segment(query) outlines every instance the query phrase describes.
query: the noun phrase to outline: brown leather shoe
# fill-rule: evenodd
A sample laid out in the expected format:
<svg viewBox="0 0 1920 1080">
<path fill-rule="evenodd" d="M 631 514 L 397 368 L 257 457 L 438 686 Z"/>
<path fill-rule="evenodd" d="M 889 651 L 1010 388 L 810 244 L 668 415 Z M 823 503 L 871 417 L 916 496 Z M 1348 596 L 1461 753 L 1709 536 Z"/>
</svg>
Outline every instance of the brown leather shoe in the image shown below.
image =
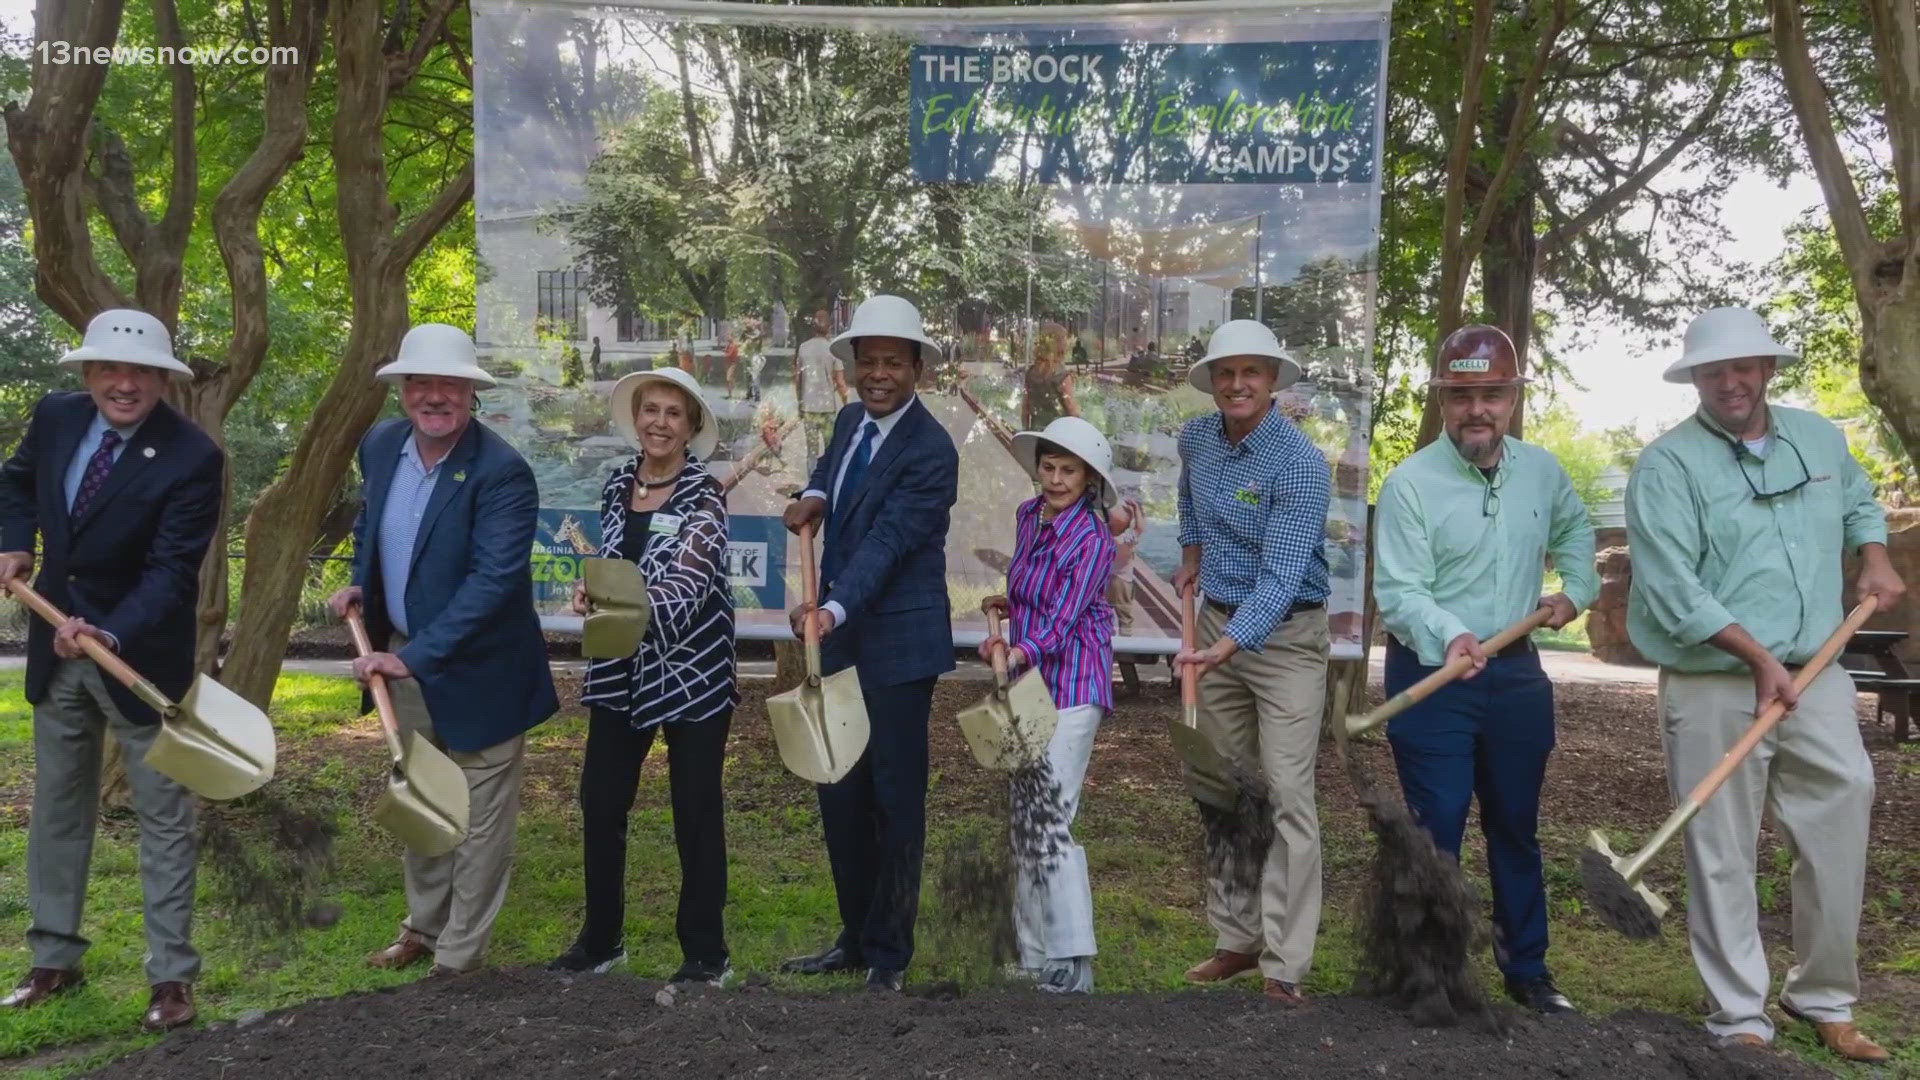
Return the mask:
<svg viewBox="0 0 1920 1080">
<path fill-rule="evenodd" d="M 395 970 L 408 967 L 431 958 L 434 951 L 423 943 L 410 937 L 402 937 L 387 947 L 370 955 L 366 963 L 373 968 Z"/>
<path fill-rule="evenodd" d="M 16 985 L 12 991 L 0 999 L 0 1008 L 24 1009 L 41 1004 L 59 994 L 77 988 L 85 983 L 85 976 L 78 970 L 69 970 L 33 967 Z"/>
<path fill-rule="evenodd" d="M 1304 1005 L 1307 999 L 1300 991 L 1297 984 L 1267 977 L 1264 981 L 1263 993 L 1268 1000 L 1285 1007 L 1298 1007 Z"/>
<path fill-rule="evenodd" d="M 1217 948 L 1211 956 L 1189 969 L 1185 974 L 1186 980 L 1196 983 L 1209 983 L 1223 981 L 1257 968 L 1259 959 L 1257 954 L 1243 953 Z"/>
<path fill-rule="evenodd" d="M 1852 1061 L 1875 1063 L 1887 1061 L 1891 1055 L 1862 1032 L 1853 1021 L 1818 1022 L 1797 1010 L 1783 996 L 1778 1000 L 1782 1010 L 1792 1018 L 1808 1024 L 1814 1031 L 1819 1042 L 1832 1053 Z"/>
<path fill-rule="evenodd" d="M 142 1023 L 146 1031 L 163 1032 L 191 1024 L 197 1016 L 192 999 L 191 987 L 181 982 L 164 982 L 153 985 L 149 1006 L 144 1015 Z"/>
</svg>

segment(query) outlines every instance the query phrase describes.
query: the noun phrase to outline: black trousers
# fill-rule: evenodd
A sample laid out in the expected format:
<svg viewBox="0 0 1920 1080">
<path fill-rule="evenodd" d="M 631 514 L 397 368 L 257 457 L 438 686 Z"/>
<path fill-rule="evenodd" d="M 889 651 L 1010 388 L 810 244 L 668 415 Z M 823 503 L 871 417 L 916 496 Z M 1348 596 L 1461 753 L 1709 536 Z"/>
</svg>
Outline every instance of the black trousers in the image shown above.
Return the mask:
<svg viewBox="0 0 1920 1080">
<path fill-rule="evenodd" d="M 693 723 L 668 723 L 636 731 L 626 714 L 595 706 L 591 711 L 580 785 L 580 801 L 583 815 L 586 918 L 581 941 L 596 952 L 608 951 L 623 942 L 625 870 L 629 819 L 642 765 L 658 730 L 665 728 L 673 825 L 682 878 L 675 929 L 686 961 L 718 961 L 728 957 L 721 915 L 728 889 L 722 770 L 732 711 Z"/>
<path fill-rule="evenodd" d="M 867 752 L 840 782 L 816 787 L 843 928 L 837 944 L 861 965 L 904 971 L 911 959 L 925 843 L 928 772 L 928 721 L 935 681 L 931 678 L 893 686 L 874 686 L 862 679 L 862 691 L 872 727 Z"/>
</svg>

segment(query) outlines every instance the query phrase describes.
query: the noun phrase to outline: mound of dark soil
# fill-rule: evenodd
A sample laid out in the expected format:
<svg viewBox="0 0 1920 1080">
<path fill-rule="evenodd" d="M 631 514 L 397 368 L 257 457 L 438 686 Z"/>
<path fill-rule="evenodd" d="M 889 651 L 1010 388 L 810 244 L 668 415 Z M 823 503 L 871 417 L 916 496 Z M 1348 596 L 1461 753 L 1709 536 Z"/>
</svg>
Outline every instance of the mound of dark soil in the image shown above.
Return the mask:
<svg viewBox="0 0 1920 1080">
<path fill-rule="evenodd" d="M 921 996 L 873 995 L 842 979 L 822 993 L 800 994 L 766 988 L 764 978 L 748 977 L 742 990 L 682 992 L 669 1007 L 655 1003 L 658 984 L 622 976 L 571 978 L 530 970 L 421 981 L 395 990 L 311 1003 L 254 1022 L 181 1032 L 92 1076 L 164 1078 L 270 1076 L 277 1080 L 389 1076 L 941 1077 L 950 1080 L 1020 1076 L 1246 1078 L 1559 1078 L 1730 1080 L 1823 1075 L 1790 1058 L 1764 1051 L 1711 1049 L 1701 1028 L 1671 1016 L 1623 1014 L 1607 1021 L 1573 1018 L 1518 1023 L 1505 1040 L 1463 1028 L 1419 1029 L 1382 1005 L 1356 998 L 1324 997 L 1297 1011 L 1283 1011 L 1242 990 L 1145 995 L 1054 996 L 1031 990 L 1000 990 L 958 997 L 946 983 Z"/>
</svg>

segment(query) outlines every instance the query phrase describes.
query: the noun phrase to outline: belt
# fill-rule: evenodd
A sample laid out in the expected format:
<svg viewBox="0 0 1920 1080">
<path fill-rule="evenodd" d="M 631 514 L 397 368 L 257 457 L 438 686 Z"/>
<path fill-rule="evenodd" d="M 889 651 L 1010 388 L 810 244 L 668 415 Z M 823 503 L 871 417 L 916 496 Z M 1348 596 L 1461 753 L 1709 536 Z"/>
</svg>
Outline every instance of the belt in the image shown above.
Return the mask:
<svg viewBox="0 0 1920 1080">
<path fill-rule="evenodd" d="M 1491 656 L 1495 658 L 1506 659 L 1527 656 L 1537 652 L 1537 648 L 1530 637 L 1522 637 Z M 1387 645 L 1389 650 L 1398 649 L 1418 663 L 1417 653 L 1394 636 L 1388 634 Z"/>
<path fill-rule="evenodd" d="M 1289 607 L 1282 621 L 1301 613 L 1323 609 L 1325 605 L 1325 600 L 1297 600 Z M 1230 618 L 1235 615 L 1240 605 L 1230 605 L 1209 597 L 1204 601 L 1208 607 Z"/>
</svg>

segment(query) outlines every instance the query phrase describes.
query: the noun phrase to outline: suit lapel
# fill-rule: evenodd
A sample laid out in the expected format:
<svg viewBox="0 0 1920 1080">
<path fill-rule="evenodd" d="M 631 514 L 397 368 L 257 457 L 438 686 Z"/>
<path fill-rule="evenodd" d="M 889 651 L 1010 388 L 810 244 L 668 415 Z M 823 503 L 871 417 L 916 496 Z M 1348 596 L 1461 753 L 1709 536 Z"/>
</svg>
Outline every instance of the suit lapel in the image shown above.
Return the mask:
<svg viewBox="0 0 1920 1080">
<path fill-rule="evenodd" d="M 89 399 L 76 413 L 75 421 L 57 434 L 52 455 L 43 466 L 45 490 L 53 492 L 52 504 L 55 510 L 46 535 L 66 537 L 71 536 L 70 511 L 65 491 L 65 480 L 73 458 L 98 411 Z"/>
<path fill-rule="evenodd" d="M 368 527 L 368 540 L 373 552 L 373 564 L 377 565 L 379 546 L 378 539 L 385 507 L 404 439 L 411 437 L 411 428 L 405 424 L 397 424 L 400 440 L 388 438 L 375 438 L 369 442 L 362 460 L 365 509 Z"/>
<path fill-rule="evenodd" d="M 164 402 L 157 404 L 114 463 L 102 485 L 78 519 L 72 522 L 72 531 L 76 534 L 83 529 L 112 501 L 114 496 L 135 478 L 146 471 L 169 441 L 178 422 L 177 414 Z"/>
<path fill-rule="evenodd" d="M 873 488 L 877 479 L 896 460 L 916 434 L 915 429 L 919 418 L 916 414 L 922 407 L 917 396 L 907 407 L 908 412 L 900 417 L 892 431 L 874 454 L 861 481 L 859 488 L 850 494 L 846 509 L 849 515 L 857 508 L 867 492 Z"/>
<path fill-rule="evenodd" d="M 439 466 L 439 472 L 415 538 L 410 567 L 417 564 L 430 534 L 438 517 L 466 481 L 466 468 L 476 454 L 479 437 L 479 419 L 470 420 L 461 439 Z"/>
</svg>

